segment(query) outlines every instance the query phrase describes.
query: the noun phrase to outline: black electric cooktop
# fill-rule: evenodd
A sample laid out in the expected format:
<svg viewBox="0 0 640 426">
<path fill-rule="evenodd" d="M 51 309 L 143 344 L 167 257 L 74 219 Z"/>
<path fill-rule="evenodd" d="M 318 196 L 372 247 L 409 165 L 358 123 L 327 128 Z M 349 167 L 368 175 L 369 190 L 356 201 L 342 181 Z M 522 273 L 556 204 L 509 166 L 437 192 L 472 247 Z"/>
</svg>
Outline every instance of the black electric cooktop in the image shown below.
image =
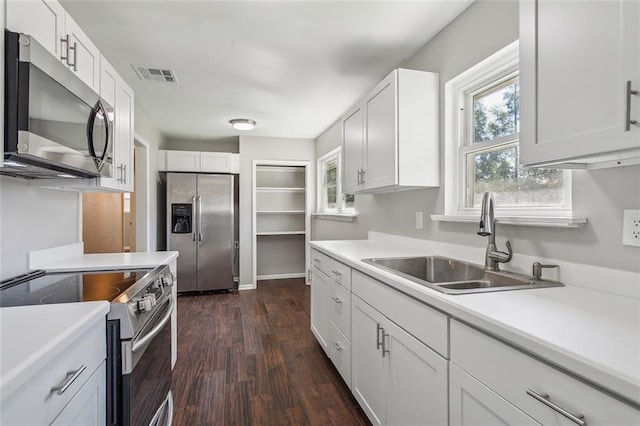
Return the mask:
<svg viewBox="0 0 640 426">
<path fill-rule="evenodd" d="M 44 274 L 43 270 L 2 281 L 0 285 L 0 307 L 92 301 L 112 301 L 150 271 L 148 270 L 127 270 L 123 271 L 77 272 Z"/>
</svg>

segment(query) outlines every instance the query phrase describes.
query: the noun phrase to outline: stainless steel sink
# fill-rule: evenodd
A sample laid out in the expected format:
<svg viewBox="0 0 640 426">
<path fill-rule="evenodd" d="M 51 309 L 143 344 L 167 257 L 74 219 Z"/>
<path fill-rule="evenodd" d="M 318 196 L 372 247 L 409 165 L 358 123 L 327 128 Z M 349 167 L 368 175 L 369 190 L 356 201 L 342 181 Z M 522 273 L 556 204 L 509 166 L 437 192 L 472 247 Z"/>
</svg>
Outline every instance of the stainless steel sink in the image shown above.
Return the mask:
<svg viewBox="0 0 640 426">
<path fill-rule="evenodd" d="M 424 257 L 380 258 L 361 259 L 366 263 L 370 264 L 433 289 L 450 294 L 464 294 L 469 293 L 523 289 L 564 286 L 563 284 L 555 281 L 533 279 L 524 275 L 507 272 L 500 272 L 486 271 L 482 266 L 469 263 L 450 258 L 437 256 L 428 256 Z"/>
</svg>

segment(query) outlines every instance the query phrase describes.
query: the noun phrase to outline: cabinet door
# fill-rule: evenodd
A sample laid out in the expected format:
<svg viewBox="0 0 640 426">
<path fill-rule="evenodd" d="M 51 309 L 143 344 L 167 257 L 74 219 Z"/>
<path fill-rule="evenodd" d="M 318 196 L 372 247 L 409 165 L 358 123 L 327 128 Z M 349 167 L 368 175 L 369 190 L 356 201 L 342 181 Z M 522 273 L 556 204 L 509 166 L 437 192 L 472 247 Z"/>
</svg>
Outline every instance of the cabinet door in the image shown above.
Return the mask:
<svg viewBox="0 0 640 426">
<path fill-rule="evenodd" d="M 361 189 L 360 182 L 360 174 L 363 169 L 364 135 L 364 113 L 361 107 L 358 107 L 346 114 L 343 120 L 343 146 L 342 150 L 343 160 L 343 169 L 342 173 L 343 185 L 343 193 L 353 193 Z"/>
<path fill-rule="evenodd" d="M 200 171 L 204 172 L 227 173 L 233 173 L 233 157 L 231 153 L 213 152 L 200 152 Z"/>
<path fill-rule="evenodd" d="M 21 32 L 32 36 L 58 59 L 61 59 L 61 50 L 64 46 L 66 55 L 66 48 L 61 41 L 64 36 L 66 12 L 62 6 L 55 0 L 40 0 L 32 1 L 8 0 L 6 3 L 6 28 L 15 32 Z"/>
<path fill-rule="evenodd" d="M 117 82 L 116 103 L 115 135 L 116 141 L 116 157 L 117 165 L 121 169 L 116 168 L 115 172 L 117 176 L 121 176 L 120 185 L 120 189 L 126 192 L 134 192 L 133 150 L 134 142 L 134 94 L 132 89 L 126 84 L 122 78 L 118 78 Z"/>
<path fill-rule="evenodd" d="M 115 122 L 117 114 L 116 100 L 117 88 L 117 83 L 119 76 L 115 70 L 107 60 L 103 57 L 101 60 L 100 85 L 100 96 L 114 108 L 115 113 L 113 118 Z M 102 188 L 119 189 L 121 177 L 118 160 L 118 135 L 114 134 L 112 138 L 113 149 L 112 154 L 113 177 L 100 177 L 98 185 Z M 112 133 L 117 133 L 117 123 L 114 122 Z"/>
<path fill-rule="evenodd" d="M 328 286 L 325 276 L 316 267 L 312 267 L 311 298 L 311 310 L 310 314 L 311 326 L 312 331 L 325 351 L 327 351 L 328 333 L 329 328 L 327 304 L 328 290 Z"/>
<path fill-rule="evenodd" d="M 512 425 L 527 426 L 540 425 L 507 401 L 499 396 L 472 377 L 460 369 L 454 364 L 450 362 L 449 390 L 450 426 L 475 426 L 498 425 Z"/>
<path fill-rule="evenodd" d="M 100 52 L 73 19 L 67 14 L 65 21 L 65 37 L 69 36 L 68 45 L 68 58 L 66 62 L 73 71 L 89 86 L 97 92 L 100 90 Z M 67 48 L 66 43 L 64 43 L 63 48 Z M 63 56 L 66 52 L 62 52 Z"/>
<path fill-rule="evenodd" d="M 200 153 L 195 151 L 167 151 L 167 171 L 189 171 L 196 172 L 200 171 Z"/>
<path fill-rule="evenodd" d="M 375 425 L 386 424 L 385 420 L 386 416 L 385 391 L 386 382 L 384 364 L 380 346 L 382 332 L 381 328 L 384 324 L 384 317 L 379 312 L 357 297 L 352 295 L 352 392 L 371 422 Z"/>
<path fill-rule="evenodd" d="M 65 408 L 61 412 L 51 424 L 53 426 L 100 426 L 106 424 L 106 369 L 105 364 L 104 360 L 88 381 L 78 392 Z"/>
<path fill-rule="evenodd" d="M 448 362 L 425 345 L 393 323 L 388 322 L 384 325 L 386 356 L 388 366 L 386 391 L 387 395 L 387 413 L 386 424 L 395 425 L 414 425 L 423 424 L 427 418 L 429 425 L 448 425 L 448 419 L 447 400 Z"/>
<path fill-rule="evenodd" d="M 521 95 L 521 163 L 530 165 L 608 153 L 640 147 L 640 126 L 631 124 L 629 131 L 625 131 L 626 113 L 626 83 L 631 80 L 633 89 L 640 90 L 640 2 L 622 0 L 582 2 L 520 0 L 520 73 Z M 631 118 L 640 122 L 640 96 L 631 96 Z"/>
<path fill-rule="evenodd" d="M 365 172 L 363 178 L 365 189 L 371 189 L 394 185 L 397 181 L 397 159 L 398 155 L 397 144 L 396 121 L 397 113 L 396 94 L 397 90 L 396 81 L 397 73 L 393 72 L 374 89 L 373 94 L 365 102 L 366 113 L 365 138 Z"/>
</svg>

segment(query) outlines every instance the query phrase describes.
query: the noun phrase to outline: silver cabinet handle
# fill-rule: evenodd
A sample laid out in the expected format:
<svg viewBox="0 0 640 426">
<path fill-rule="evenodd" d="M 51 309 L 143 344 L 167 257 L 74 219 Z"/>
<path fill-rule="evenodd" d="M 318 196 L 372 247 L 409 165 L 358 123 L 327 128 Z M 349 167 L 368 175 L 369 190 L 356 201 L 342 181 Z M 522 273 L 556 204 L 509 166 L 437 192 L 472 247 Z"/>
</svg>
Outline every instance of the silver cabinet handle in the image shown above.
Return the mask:
<svg viewBox="0 0 640 426">
<path fill-rule="evenodd" d="M 84 364 L 75 371 L 68 371 L 65 380 L 60 385 L 52 387 L 50 392 L 55 392 L 59 395 L 62 395 L 71 385 L 84 371 L 86 369 L 86 365 Z"/>
<path fill-rule="evenodd" d="M 76 72 L 77 72 L 77 42 L 74 42 L 73 47 L 69 47 L 70 50 L 73 50 L 74 54 L 74 59 L 72 64 L 70 63 L 67 64 L 72 67 L 73 67 L 73 71 Z"/>
<path fill-rule="evenodd" d="M 342 274 L 341 272 L 334 270 L 332 270 L 332 273 L 338 276 L 341 276 Z"/>
<path fill-rule="evenodd" d="M 126 184 L 127 184 L 127 165 L 125 164 L 122 165 L 123 173 L 123 183 Z"/>
<path fill-rule="evenodd" d="M 382 341 L 382 357 L 384 358 L 386 354 L 390 353 L 391 352 L 387 349 L 386 348 L 385 338 L 386 338 L 390 337 L 388 333 L 384 333 L 384 329 L 383 328 Z"/>
<path fill-rule="evenodd" d="M 361 178 L 361 182 L 360 182 L 363 186 L 365 183 L 365 178 L 364 178 L 366 171 L 363 169 L 361 169 L 361 175 L 360 173 Z"/>
<path fill-rule="evenodd" d="M 331 298 L 334 302 L 338 304 L 342 303 L 342 300 L 337 297 L 331 297 Z"/>
<path fill-rule="evenodd" d="M 361 169 L 358 169 L 357 172 L 357 185 L 360 185 L 361 183 Z"/>
<path fill-rule="evenodd" d="M 535 392 L 528 388 L 526 391 L 527 394 L 548 407 L 562 415 L 573 422 L 581 426 L 585 426 L 584 415 L 575 415 L 566 410 L 552 402 L 549 398 L 549 394 L 539 394 Z"/>
<path fill-rule="evenodd" d="M 332 342 L 332 344 L 335 348 L 338 351 L 342 351 L 342 347 L 340 346 L 338 342 Z"/>
<path fill-rule="evenodd" d="M 65 52 L 63 54 L 61 51 L 61 54 L 60 58 L 62 61 L 66 61 L 68 65 L 70 45 L 69 40 L 69 34 L 65 35 L 67 36 L 61 38 L 61 46 L 61 50 Z M 65 45 L 66 49 L 62 46 L 63 45 Z"/>
<path fill-rule="evenodd" d="M 202 197 L 198 195 L 197 199 L 198 203 L 198 238 L 199 242 L 203 242 L 202 225 Z"/>
<path fill-rule="evenodd" d="M 633 90 L 631 86 L 632 81 L 626 81 L 626 107 L 625 128 L 625 132 L 630 131 L 630 126 L 638 124 L 638 120 L 631 120 L 631 95 L 637 95 L 639 94 L 638 90 Z"/>
<path fill-rule="evenodd" d="M 380 348 L 382 344 L 380 340 L 380 332 L 381 330 L 384 334 L 384 329 L 379 325 L 381 324 L 377 324 L 376 337 L 376 349 L 380 349 Z"/>
</svg>

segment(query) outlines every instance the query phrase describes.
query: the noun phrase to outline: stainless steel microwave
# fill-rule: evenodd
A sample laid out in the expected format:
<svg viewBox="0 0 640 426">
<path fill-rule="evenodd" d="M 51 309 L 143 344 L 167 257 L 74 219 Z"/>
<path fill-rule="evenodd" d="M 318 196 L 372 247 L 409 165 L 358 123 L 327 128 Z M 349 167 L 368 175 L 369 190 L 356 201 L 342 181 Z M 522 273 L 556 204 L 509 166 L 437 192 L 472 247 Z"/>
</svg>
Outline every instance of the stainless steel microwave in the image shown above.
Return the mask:
<svg viewBox="0 0 640 426">
<path fill-rule="evenodd" d="M 5 107 L 4 158 L 0 174 L 29 178 L 91 178 L 100 176 L 111 177 L 113 172 L 113 108 L 61 62 L 30 36 L 5 30 Z"/>
</svg>

